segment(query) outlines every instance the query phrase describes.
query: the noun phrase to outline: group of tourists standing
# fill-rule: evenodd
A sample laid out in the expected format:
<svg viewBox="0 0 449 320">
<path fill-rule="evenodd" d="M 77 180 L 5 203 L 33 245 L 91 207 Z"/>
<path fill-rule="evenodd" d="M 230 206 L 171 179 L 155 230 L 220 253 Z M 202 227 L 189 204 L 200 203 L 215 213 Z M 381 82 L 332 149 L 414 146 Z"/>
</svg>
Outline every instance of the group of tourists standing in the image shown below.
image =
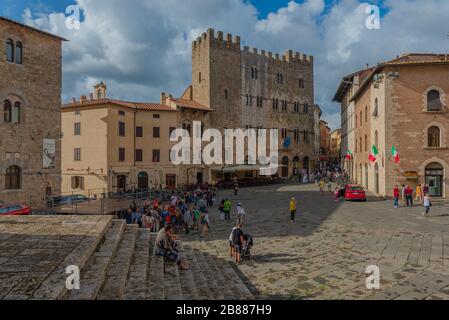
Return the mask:
<svg viewBox="0 0 449 320">
<path fill-rule="evenodd" d="M 402 184 L 400 188 L 396 184 L 393 191 L 394 207 L 399 209 L 400 203 L 405 207 L 414 207 L 414 201 L 424 206 L 425 211 L 422 213 L 424 217 L 428 217 L 430 210 L 431 205 L 432 207 L 431 198 L 429 192 L 429 187 L 426 183 L 423 187 L 420 183 L 417 185 L 415 189 L 407 185 Z"/>
</svg>

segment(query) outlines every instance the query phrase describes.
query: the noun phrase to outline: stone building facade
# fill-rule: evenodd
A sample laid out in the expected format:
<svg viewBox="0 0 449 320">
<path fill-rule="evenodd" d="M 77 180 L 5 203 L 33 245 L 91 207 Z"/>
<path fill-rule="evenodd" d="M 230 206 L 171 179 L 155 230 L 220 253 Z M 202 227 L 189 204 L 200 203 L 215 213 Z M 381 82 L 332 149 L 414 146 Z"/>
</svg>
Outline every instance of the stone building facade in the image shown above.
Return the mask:
<svg viewBox="0 0 449 320">
<path fill-rule="evenodd" d="M 129 190 L 139 190 L 154 187 L 170 188 L 202 182 L 209 182 L 210 176 L 208 169 L 203 166 L 185 165 L 174 165 L 170 158 L 170 151 L 176 142 L 170 142 L 170 133 L 177 128 L 184 128 L 191 132 L 192 121 L 200 121 L 205 128 L 208 124 L 209 108 L 187 99 L 175 99 L 162 93 L 160 103 L 141 103 L 111 99 L 107 97 L 105 84 L 102 82 L 94 87 L 95 91 L 87 97 L 83 95 L 79 100 L 73 99 L 71 103 L 62 106 L 63 153 L 62 158 L 62 190 L 64 194 L 71 193 L 91 195 Z"/>
<path fill-rule="evenodd" d="M 0 17 L 0 90 L 0 102 L 3 113 L 0 123 L 1 136 L 0 141 L 0 203 L 13 203 L 17 202 L 30 205 L 34 209 L 44 207 L 46 194 L 51 192 L 57 195 L 60 191 L 61 147 L 60 107 L 61 103 L 61 50 L 64 39 L 5 18 Z"/>
<path fill-rule="evenodd" d="M 447 96 L 449 89 L 449 60 L 446 55 L 430 54 L 407 54 L 368 69 L 359 85 L 350 92 L 350 86 L 337 92 L 335 100 L 342 102 L 346 100 L 354 103 L 355 107 L 353 118 L 355 126 L 355 142 L 352 179 L 366 187 L 371 191 L 382 196 L 391 197 L 394 184 L 402 184 L 414 187 L 418 184 L 428 184 L 431 196 L 449 198 L 448 138 L 446 134 L 449 130 Z M 374 144 L 379 152 L 375 162 L 369 161 L 368 157 Z M 395 162 L 391 150 L 394 145 L 400 156 L 399 164 Z"/>
<path fill-rule="evenodd" d="M 225 35 L 221 31 L 210 29 L 192 43 L 192 99 L 211 107 L 210 122 L 211 127 L 221 130 L 238 128 L 243 129 L 250 128 L 279 129 L 279 161 L 282 169 L 278 171 L 279 176 L 288 178 L 298 174 L 300 169 L 314 169 L 317 162 L 317 156 L 315 150 L 315 129 L 314 94 L 313 57 L 289 50 L 283 55 L 247 47 L 241 48 L 239 36 Z"/>
<path fill-rule="evenodd" d="M 340 162 L 342 158 L 341 155 L 341 129 L 336 129 L 330 133 L 330 162 L 331 162 L 335 165 L 340 165 Z"/>
<path fill-rule="evenodd" d="M 319 165 L 319 169 L 324 170 L 328 167 L 330 159 L 330 127 L 329 127 L 327 122 L 323 120 L 320 120 L 319 124 L 320 132 L 320 146 Z"/>
</svg>

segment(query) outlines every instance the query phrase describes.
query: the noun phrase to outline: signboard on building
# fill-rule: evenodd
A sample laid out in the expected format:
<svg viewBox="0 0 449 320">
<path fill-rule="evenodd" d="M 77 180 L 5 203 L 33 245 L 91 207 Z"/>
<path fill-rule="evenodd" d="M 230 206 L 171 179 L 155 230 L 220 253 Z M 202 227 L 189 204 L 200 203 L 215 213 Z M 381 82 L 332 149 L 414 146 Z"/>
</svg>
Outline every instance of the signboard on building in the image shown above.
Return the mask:
<svg viewBox="0 0 449 320">
<path fill-rule="evenodd" d="M 55 168 L 56 143 L 56 139 L 48 139 L 44 138 L 43 141 L 43 168 L 46 169 L 50 169 Z"/>
</svg>

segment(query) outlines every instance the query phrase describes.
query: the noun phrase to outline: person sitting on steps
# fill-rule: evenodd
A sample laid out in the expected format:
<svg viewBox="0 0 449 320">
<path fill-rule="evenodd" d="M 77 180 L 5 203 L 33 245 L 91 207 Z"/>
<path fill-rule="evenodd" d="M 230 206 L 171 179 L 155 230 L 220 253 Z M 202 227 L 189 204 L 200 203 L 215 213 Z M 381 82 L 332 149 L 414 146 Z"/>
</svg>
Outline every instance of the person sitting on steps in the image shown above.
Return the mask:
<svg viewBox="0 0 449 320">
<path fill-rule="evenodd" d="M 167 224 L 166 226 L 159 231 L 156 238 L 155 249 L 155 255 L 162 256 L 170 261 L 177 263 L 178 267 L 182 270 L 187 270 L 188 268 L 183 262 L 178 250 L 176 247 L 176 243 L 175 239 L 171 237 L 172 228 L 171 224 Z"/>
</svg>

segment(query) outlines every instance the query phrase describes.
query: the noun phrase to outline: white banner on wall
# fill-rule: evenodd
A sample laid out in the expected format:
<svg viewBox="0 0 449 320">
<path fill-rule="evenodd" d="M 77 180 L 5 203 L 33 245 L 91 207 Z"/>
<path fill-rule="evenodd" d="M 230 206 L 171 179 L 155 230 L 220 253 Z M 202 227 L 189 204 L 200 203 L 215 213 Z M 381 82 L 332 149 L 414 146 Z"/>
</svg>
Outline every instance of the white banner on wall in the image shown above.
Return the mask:
<svg viewBox="0 0 449 320">
<path fill-rule="evenodd" d="M 55 168 L 55 161 L 56 147 L 56 143 L 55 139 L 45 139 L 44 137 L 43 142 L 43 168 L 46 169 L 50 169 Z"/>
</svg>

